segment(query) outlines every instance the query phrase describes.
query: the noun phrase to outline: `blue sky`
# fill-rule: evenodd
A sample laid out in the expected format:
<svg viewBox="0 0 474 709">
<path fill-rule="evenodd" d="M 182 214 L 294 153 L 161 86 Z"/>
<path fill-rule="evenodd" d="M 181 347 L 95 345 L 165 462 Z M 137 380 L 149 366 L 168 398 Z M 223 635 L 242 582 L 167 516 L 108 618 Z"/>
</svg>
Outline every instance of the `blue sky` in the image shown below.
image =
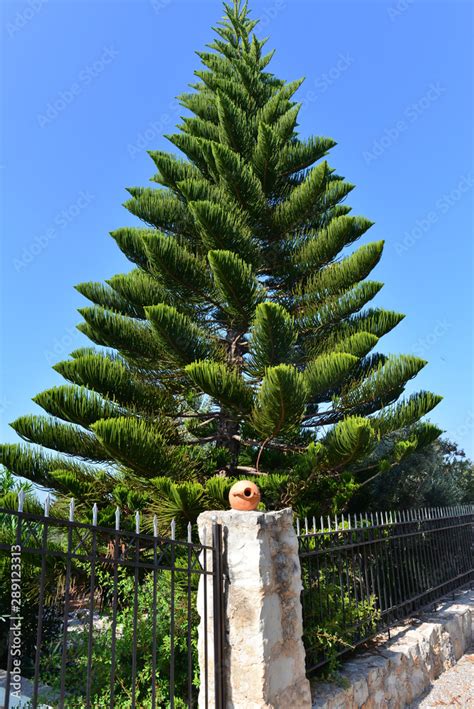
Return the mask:
<svg viewBox="0 0 474 709">
<path fill-rule="evenodd" d="M 180 115 L 174 97 L 185 89 L 199 63 L 194 53 L 213 37 L 209 28 L 222 14 L 219 0 L 151 0 L 143 1 L 32 0 L 25 2 L 2 3 L 3 90 L 0 171 L 2 203 L 1 441 L 17 440 L 7 423 L 22 414 L 40 411 L 30 400 L 38 392 L 63 381 L 50 367 L 87 341 L 75 328 L 79 318 L 76 309 L 86 303 L 72 285 L 89 280 L 99 281 L 131 268 L 107 232 L 135 221 L 120 205 L 127 197 L 125 186 L 146 185 L 155 168 L 145 150 L 170 148 L 162 133 L 171 132 Z M 329 135 L 338 142 L 329 162 L 358 187 L 349 198 L 355 212 L 376 221 L 366 239 L 386 239 L 385 253 L 373 276 L 386 284 L 376 303 L 406 313 L 406 319 L 380 343 L 383 352 L 412 352 L 430 361 L 409 390 L 426 388 L 445 396 L 431 417 L 472 456 L 474 423 L 472 313 L 472 199 L 474 179 L 472 160 L 472 5 L 469 1 L 375 0 L 371 1 L 253 0 L 253 16 L 262 18 L 260 33 L 270 35 L 270 46 L 278 49 L 271 67 L 282 78 L 307 77 L 298 95 L 303 102 L 300 124 L 301 134 Z"/>
</svg>

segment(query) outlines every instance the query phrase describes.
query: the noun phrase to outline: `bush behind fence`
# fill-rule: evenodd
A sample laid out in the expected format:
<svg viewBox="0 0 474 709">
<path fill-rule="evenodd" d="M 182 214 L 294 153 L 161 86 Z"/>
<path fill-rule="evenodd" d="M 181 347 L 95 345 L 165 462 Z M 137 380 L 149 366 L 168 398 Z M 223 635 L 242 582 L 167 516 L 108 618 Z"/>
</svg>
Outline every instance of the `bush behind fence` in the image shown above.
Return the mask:
<svg viewBox="0 0 474 709">
<path fill-rule="evenodd" d="M 310 674 L 324 665 L 334 668 L 337 657 L 418 611 L 433 605 L 443 596 L 474 581 L 474 505 L 341 516 L 325 519 L 296 521 L 303 586 L 302 600 L 307 670 Z"/>
</svg>

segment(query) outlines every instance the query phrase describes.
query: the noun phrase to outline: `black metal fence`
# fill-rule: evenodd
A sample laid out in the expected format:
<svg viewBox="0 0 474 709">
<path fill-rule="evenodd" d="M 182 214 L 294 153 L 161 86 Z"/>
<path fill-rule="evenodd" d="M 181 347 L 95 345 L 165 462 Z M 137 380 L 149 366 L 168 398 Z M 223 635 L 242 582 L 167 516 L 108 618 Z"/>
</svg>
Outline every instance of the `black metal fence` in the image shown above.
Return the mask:
<svg viewBox="0 0 474 709">
<path fill-rule="evenodd" d="M 28 696 L 32 708 L 42 705 L 74 709 L 93 708 L 142 709 L 196 707 L 198 691 L 202 691 L 201 706 L 223 707 L 221 614 L 222 606 L 221 527 L 215 523 L 212 531 L 213 537 L 204 544 L 193 541 L 190 525 L 186 540 L 177 540 L 173 522 L 169 537 L 159 535 L 156 517 L 149 532 L 141 531 L 138 512 L 131 524 L 120 520 L 120 510 L 116 511 L 114 528 L 99 526 L 97 506 L 92 509 L 92 524 L 75 521 L 73 500 L 68 520 L 50 517 L 48 500 L 42 515 L 20 511 L 0 509 L 0 669 L 0 706 L 11 707 L 14 697 Z M 213 647 L 203 644 L 204 671 L 200 689 L 197 661 L 197 629 L 196 592 L 200 578 L 204 609 L 202 621 L 207 638 L 207 622 L 214 622 Z M 209 671 L 215 672 L 214 681 L 210 682 Z"/>
<path fill-rule="evenodd" d="M 443 596 L 474 581 L 474 505 L 465 506 L 358 515 L 344 515 L 326 520 L 297 522 L 303 589 L 302 593 L 304 630 L 308 674 L 419 610 L 432 606 Z"/>
</svg>

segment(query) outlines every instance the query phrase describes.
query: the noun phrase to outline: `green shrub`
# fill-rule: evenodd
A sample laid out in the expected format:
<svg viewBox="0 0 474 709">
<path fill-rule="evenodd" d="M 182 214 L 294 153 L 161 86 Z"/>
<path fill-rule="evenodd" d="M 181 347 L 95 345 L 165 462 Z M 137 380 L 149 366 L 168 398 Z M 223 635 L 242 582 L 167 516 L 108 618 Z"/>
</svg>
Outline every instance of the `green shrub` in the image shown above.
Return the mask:
<svg viewBox="0 0 474 709">
<path fill-rule="evenodd" d="M 118 572 L 118 602 L 115 655 L 115 697 L 114 706 L 118 709 L 125 709 L 131 705 L 133 635 L 134 601 L 134 579 L 123 567 Z M 140 584 L 137 597 L 136 670 L 136 704 L 144 709 L 151 707 L 153 624 L 152 612 L 154 589 L 153 573 L 149 573 Z M 171 658 L 170 627 L 171 572 L 159 571 L 156 575 L 156 705 L 164 708 L 169 706 L 169 670 Z M 112 611 L 108 609 L 100 614 L 101 623 L 93 626 L 91 689 L 92 705 L 97 709 L 109 706 L 112 634 Z M 187 696 L 188 664 L 188 597 L 186 591 L 175 573 L 174 641 L 175 703 L 176 708 L 187 706 L 183 700 Z M 66 673 L 66 706 L 70 709 L 83 709 L 87 673 L 89 629 L 86 621 L 83 628 L 68 631 L 68 647 Z M 56 643 L 52 642 L 44 656 L 41 679 L 53 688 L 59 688 L 59 669 L 61 661 L 61 639 Z M 195 687 L 198 683 L 196 656 L 197 642 L 197 614 L 195 610 L 195 592 L 192 590 L 191 609 L 191 631 L 194 674 L 192 680 Z M 99 570 L 98 581 L 103 592 L 110 595 L 112 584 L 111 574 Z"/>
</svg>

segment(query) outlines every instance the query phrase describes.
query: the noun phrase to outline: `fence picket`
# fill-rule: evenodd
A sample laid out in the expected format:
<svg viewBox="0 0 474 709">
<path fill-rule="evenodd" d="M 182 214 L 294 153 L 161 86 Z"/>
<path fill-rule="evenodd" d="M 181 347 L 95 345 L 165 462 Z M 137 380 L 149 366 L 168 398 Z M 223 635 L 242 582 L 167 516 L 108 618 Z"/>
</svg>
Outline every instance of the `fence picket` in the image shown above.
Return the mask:
<svg viewBox="0 0 474 709">
<path fill-rule="evenodd" d="M 194 663 L 195 634 L 194 615 L 198 578 L 212 578 L 215 594 L 222 594 L 223 570 L 218 579 L 215 563 L 209 569 L 206 559 L 209 552 L 217 559 L 212 540 L 209 545 L 192 542 L 192 524 L 187 525 L 186 541 L 176 541 L 176 522 L 172 520 L 169 538 L 159 537 L 158 517 L 153 514 L 153 534 L 142 533 L 143 524 L 138 510 L 130 519 L 123 517 L 119 506 L 113 511 L 114 529 L 99 526 L 99 508 L 95 503 L 86 515 L 91 521 L 83 522 L 78 519 L 75 501 L 72 497 L 62 519 L 50 515 L 56 510 L 49 495 L 44 501 L 42 514 L 24 512 L 25 494 L 20 489 L 15 510 L 0 508 L 0 524 L 13 528 L 22 563 L 28 564 L 28 581 L 36 575 L 38 594 L 28 605 L 28 614 L 33 603 L 36 628 L 33 632 L 30 655 L 22 657 L 31 667 L 32 705 L 41 705 L 45 670 L 57 681 L 53 705 L 62 706 L 70 700 L 87 707 L 99 706 L 98 694 L 107 691 L 107 697 L 101 699 L 100 706 L 117 706 L 125 696 L 130 707 L 142 706 L 144 660 L 142 649 L 138 652 L 141 630 L 149 621 L 151 635 L 149 664 L 152 669 L 147 707 L 178 705 L 197 706 Z M 170 641 L 169 686 L 163 680 L 163 658 L 157 659 L 162 640 L 157 620 L 167 607 L 157 599 L 160 592 L 169 594 Z M 14 674 L 12 632 L 10 623 L 10 639 L 6 655 L 5 702 L 9 707 Z M 108 642 L 109 664 L 104 684 L 103 661 L 98 675 L 95 651 L 97 642 Z M 127 603 L 131 642 L 130 653 L 124 666 L 123 636 L 127 630 L 120 615 Z M 148 577 L 150 581 L 150 608 L 144 612 L 138 598 Z M 216 697 L 206 685 L 207 705 L 223 709 L 222 696 Z M 59 563 L 64 565 L 63 587 L 58 588 L 56 578 L 49 573 Z M 12 551 L 9 539 L 0 538 L 0 556 L 10 558 Z M 121 585 L 124 578 L 131 582 L 130 603 Z M 77 669 L 76 647 L 81 649 L 83 675 Z M 204 648 L 205 656 L 215 654 L 215 646 L 209 642 Z M 57 628 L 51 637 L 50 621 L 53 615 Z M 108 580 L 106 596 L 102 584 L 106 575 Z M 71 642 L 72 629 L 78 641 Z M 206 580 L 203 591 L 207 594 Z"/>
<path fill-rule="evenodd" d="M 312 624 L 320 629 L 327 622 L 333 630 L 335 622 L 342 623 L 341 630 L 355 646 L 416 611 L 428 607 L 445 595 L 474 582 L 474 505 L 369 512 L 365 514 L 343 514 L 326 517 L 328 534 L 321 534 L 315 546 L 304 543 L 309 534 L 297 525 L 303 581 L 303 611 L 308 670 L 312 672 L 329 661 L 319 646 L 310 641 Z M 347 650 L 342 644 L 337 653 L 342 654 Z M 324 530 L 324 522 L 321 516 L 320 531 Z"/>
</svg>

